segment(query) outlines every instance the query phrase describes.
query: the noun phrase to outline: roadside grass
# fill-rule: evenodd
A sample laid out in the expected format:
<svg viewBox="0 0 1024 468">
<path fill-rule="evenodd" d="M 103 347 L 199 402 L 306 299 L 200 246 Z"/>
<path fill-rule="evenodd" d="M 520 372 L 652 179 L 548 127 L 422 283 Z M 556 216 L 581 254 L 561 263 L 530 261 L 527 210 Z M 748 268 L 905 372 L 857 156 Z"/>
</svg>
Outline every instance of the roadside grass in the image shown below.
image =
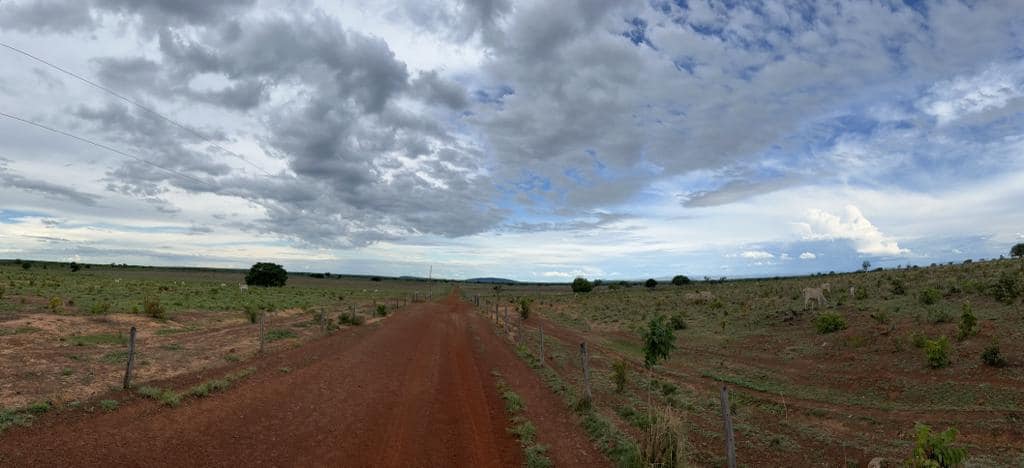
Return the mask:
<svg viewBox="0 0 1024 468">
<path fill-rule="evenodd" d="M 14 328 L 0 328 L 0 336 L 6 336 L 24 334 L 35 333 L 41 331 L 41 329 L 35 327 L 27 326 L 22 326 Z"/>
<path fill-rule="evenodd" d="M 82 335 L 74 335 L 67 338 L 73 346 L 87 346 L 110 345 L 126 345 L 128 342 L 128 338 L 125 334 L 101 333 L 96 334 Z"/>
<path fill-rule="evenodd" d="M 266 332 L 266 341 L 271 342 L 286 339 L 290 339 L 297 338 L 297 335 L 293 331 L 285 329 L 273 329 Z"/>
<path fill-rule="evenodd" d="M 521 414 L 527 408 L 522 398 L 507 386 L 505 382 L 496 370 L 491 372 L 495 377 L 498 391 L 505 403 L 506 409 L 510 416 L 510 426 L 507 430 L 518 439 L 523 450 L 526 467 L 531 468 L 549 468 L 553 466 L 552 461 L 547 456 L 547 447 L 536 442 L 536 429 L 532 422 Z"/>
</svg>

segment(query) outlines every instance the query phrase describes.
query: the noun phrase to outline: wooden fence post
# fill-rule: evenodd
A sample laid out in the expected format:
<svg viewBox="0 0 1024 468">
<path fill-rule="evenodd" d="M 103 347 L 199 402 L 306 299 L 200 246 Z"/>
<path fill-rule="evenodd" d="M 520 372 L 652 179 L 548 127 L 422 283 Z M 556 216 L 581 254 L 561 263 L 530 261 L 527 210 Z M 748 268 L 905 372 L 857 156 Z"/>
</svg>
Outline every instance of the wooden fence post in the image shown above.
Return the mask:
<svg viewBox="0 0 1024 468">
<path fill-rule="evenodd" d="M 544 357 L 544 335 L 542 323 L 539 327 L 540 335 L 540 344 L 539 353 L 541 365 L 543 366 L 545 362 Z"/>
<path fill-rule="evenodd" d="M 592 401 L 592 395 L 590 381 L 589 363 L 587 347 L 585 342 L 580 342 L 580 352 L 581 366 L 583 370 L 584 381 L 583 398 L 589 405 Z"/>
<path fill-rule="evenodd" d="M 265 337 L 264 338 L 265 317 L 266 313 L 264 312 L 260 314 L 259 329 L 259 352 L 261 355 L 264 351 Z"/>
<path fill-rule="evenodd" d="M 130 330 L 129 343 L 128 355 L 125 375 L 123 381 L 123 388 L 128 390 L 131 386 L 131 382 L 134 360 L 135 349 L 136 333 L 137 332 L 136 327 L 132 326 Z"/>
<path fill-rule="evenodd" d="M 727 387 L 723 384 L 721 391 L 721 400 L 722 414 L 724 425 L 727 462 L 728 468 L 736 468 L 735 445 Z"/>
</svg>

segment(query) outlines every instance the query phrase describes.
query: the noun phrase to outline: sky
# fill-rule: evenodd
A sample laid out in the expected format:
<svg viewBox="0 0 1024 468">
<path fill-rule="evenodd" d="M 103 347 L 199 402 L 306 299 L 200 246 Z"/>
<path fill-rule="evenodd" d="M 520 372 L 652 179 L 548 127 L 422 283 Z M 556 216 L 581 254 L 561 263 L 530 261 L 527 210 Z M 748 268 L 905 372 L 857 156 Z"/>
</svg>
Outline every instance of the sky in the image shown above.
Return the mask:
<svg viewBox="0 0 1024 468">
<path fill-rule="evenodd" d="M 578 276 L 607 279 L 774 276 L 885 267 L 999 257 L 1024 237 L 1024 8 L 1015 1 L 948 1 L 448 0 L 330 1 L 296 0 L 3 0 L 0 8 L 0 258 L 244 268 L 260 260 L 281 263 L 289 270 L 398 276 L 503 277 L 526 281 L 569 281 Z"/>
</svg>

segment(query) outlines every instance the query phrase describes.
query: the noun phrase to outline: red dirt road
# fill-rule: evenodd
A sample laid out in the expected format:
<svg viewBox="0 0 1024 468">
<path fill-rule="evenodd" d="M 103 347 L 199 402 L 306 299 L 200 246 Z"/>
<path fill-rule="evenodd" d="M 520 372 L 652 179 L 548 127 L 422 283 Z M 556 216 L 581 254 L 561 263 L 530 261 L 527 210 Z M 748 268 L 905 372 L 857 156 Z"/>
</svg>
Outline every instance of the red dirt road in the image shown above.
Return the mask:
<svg viewBox="0 0 1024 468">
<path fill-rule="evenodd" d="M 495 388 L 492 367 L 520 375 L 524 368 L 487 327 L 487 323 L 451 297 L 442 304 L 417 304 L 395 314 L 382 324 L 345 330 L 295 348 L 239 365 L 259 369 L 254 375 L 233 385 L 225 392 L 200 399 L 188 398 L 176 409 L 165 408 L 150 400 L 133 397 L 113 413 L 70 411 L 41 418 L 30 428 L 12 428 L 0 436 L 0 466 L 358 466 L 381 467 L 438 466 L 521 466 L 522 450 L 507 431 L 508 417 Z M 554 415 L 537 426 L 542 443 L 548 421 L 559 421 L 552 431 L 565 440 L 552 444 L 553 459 L 570 458 L 581 465 L 601 458 L 581 434 L 562 437 L 573 421 L 564 415 Z M 222 370 L 161 383 L 180 391 L 202 380 L 226 374 Z M 537 395 L 537 382 L 516 378 L 531 386 L 528 395 Z M 559 453 L 559 446 L 569 443 L 573 453 Z M 538 402 L 538 408 L 550 406 L 550 402 Z"/>
</svg>

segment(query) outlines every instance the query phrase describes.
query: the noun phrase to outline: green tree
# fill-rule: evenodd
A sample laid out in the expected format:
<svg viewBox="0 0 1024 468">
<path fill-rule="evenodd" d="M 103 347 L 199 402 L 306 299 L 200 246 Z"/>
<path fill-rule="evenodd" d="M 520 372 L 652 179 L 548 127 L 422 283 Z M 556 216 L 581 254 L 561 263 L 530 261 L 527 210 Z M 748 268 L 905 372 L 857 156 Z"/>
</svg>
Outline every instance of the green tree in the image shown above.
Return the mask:
<svg viewBox="0 0 1024 468">
<path fill-rule="evenodd" d="M 287 273 L 282 266 L 274 263 L 267 263 L 261 262 L 253 265 L 246 276 L 245 281 L 247 285 L 263 286 L 270 287 L 281 287 L 285 285 L 288 277 Z"/>
<path fill-rule="evenodd" d="M 915 468 L 941 468 L 961 466 L 967 457 L 966 449 L 952 446 L 958 434 L 957 430 L 951 427 L 940 433 L 934 433 L 930 427 L 919 422 L 915 426 L 915 446 L 911 456 L 906 465 Z"/>
<path fill-rule="evenodd" d="M 677 275 L 672 278 L 671 284 L 678 286 L 686 285 L 690 283 L 691 281 L 687 276 L 683 275 Z"/>
<path fill-rule="evenodd" d="M 645 365 L 650 368 L 657 364 L 660 361 L 668 358 L 670 353 L 675 349 L 675 335 L 672 327 L 668 324 L 665 316 L 662 315 L 652 319 L 649 323 L 648 327 L 643 336 L 644 347 L 643 348 Z"/>
<path fill-rule="evenodd" d="M 1010 253 L 1012 257 L 1019 258 L 1024 258 L 1024 243 L 1018 243 L 1012 247 Z"/>
<path fill-rule="evenodd" d="M 578 293 L 585 293 L 590 292 L 593 288 L 593 284 L 585 278 L 577 277 L 573 282 L 571 287 L 573 292 Z"/>
<path fill-rule="evenodd" d="M 871 263 L 867 260 L 864 260 L 862 263 L 862 270 L 866 272 L 867 272 L 870 267 L 871 267 Z"/>
<path fill-rule="evenodd" d="M 652 278 L 649 279 L 645 281 L 645 287 L 650 288 L 655 288 L 658 284 L 656 280 Z"/>
</svg>

